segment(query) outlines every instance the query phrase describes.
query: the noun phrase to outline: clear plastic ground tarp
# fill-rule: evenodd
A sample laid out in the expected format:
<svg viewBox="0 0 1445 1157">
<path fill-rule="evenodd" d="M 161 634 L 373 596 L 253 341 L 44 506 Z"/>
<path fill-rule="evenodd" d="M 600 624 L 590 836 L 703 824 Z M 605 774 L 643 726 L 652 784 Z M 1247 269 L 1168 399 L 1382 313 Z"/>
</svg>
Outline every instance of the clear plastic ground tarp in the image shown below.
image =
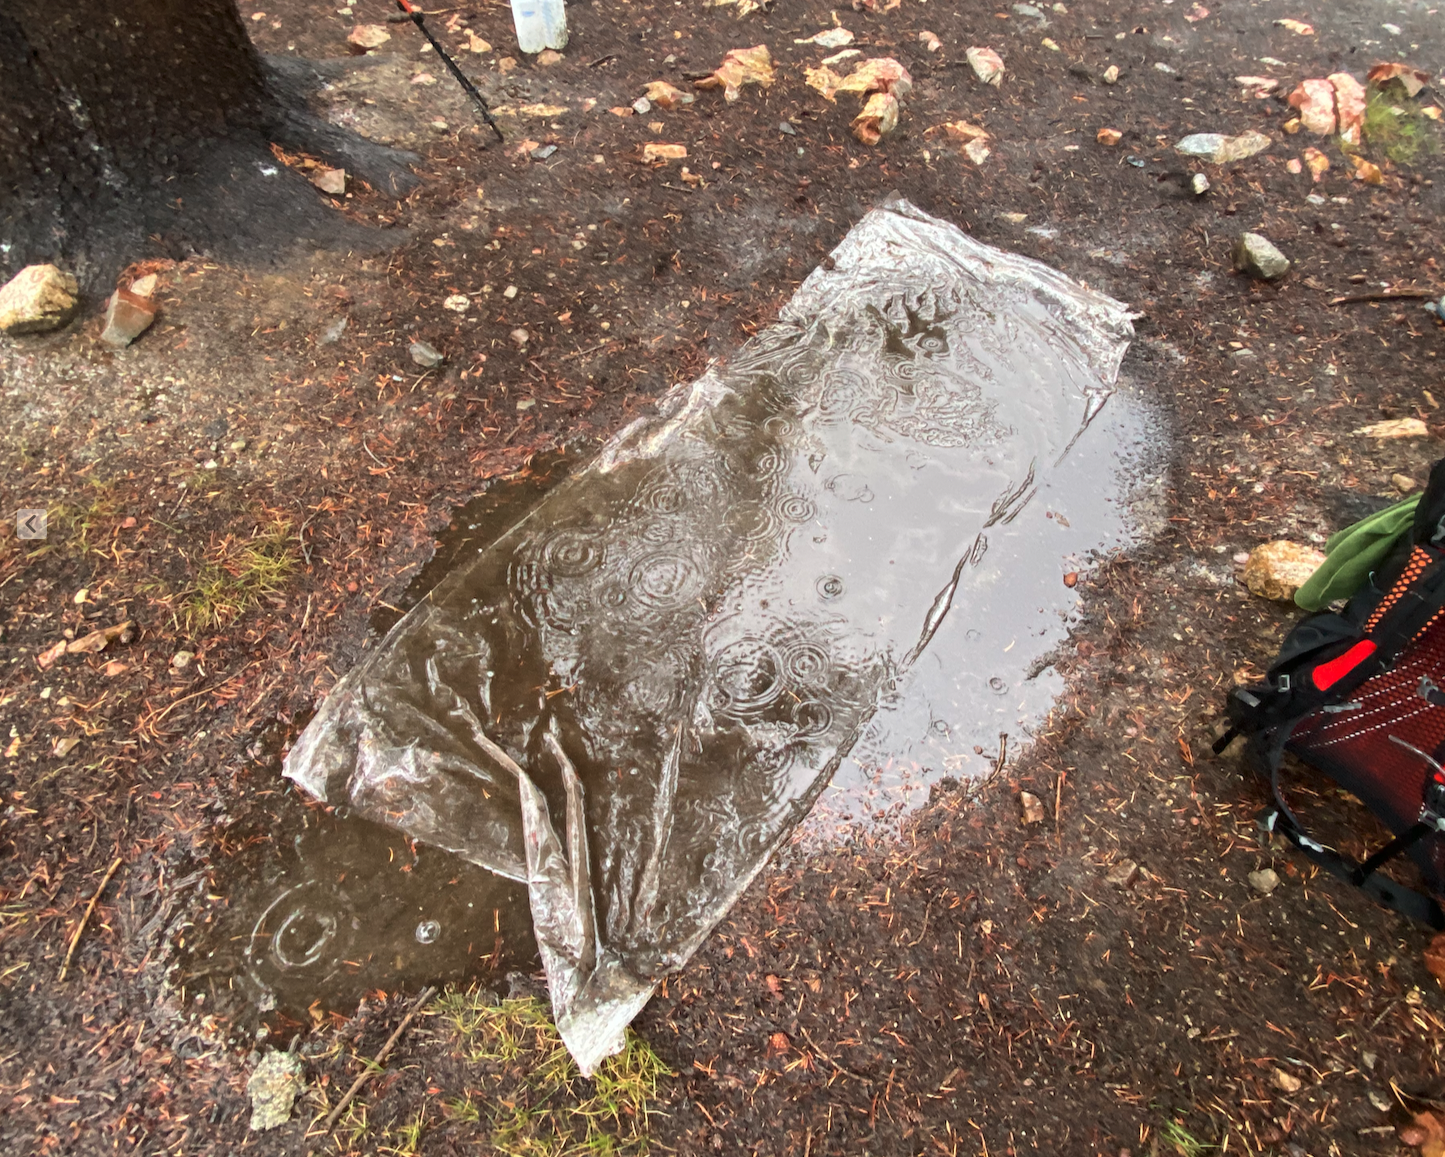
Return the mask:
<svg viewBox="0 0 1445 1157">
<path fill-rule="evenodd" d="M 585 1073 L 622 1044 L 622 1031 L 668 972 L 683 964 L 810 808 L 879 706 L 928 646 L 946 616 L 970 615 L 970 586 L 995 538 L 1064 460 L 1106 401 L 1132 331 L 1125 307 L 1036 262 L 983 245 L 902 201 L 869 213 L 799 289 L 776 324 L 616 437 L 485 552 L 452 573 L 333 689 L 287 759 L 286 774 L 310 793 L 526 884 L 559 1031 Z"/>
</svg>

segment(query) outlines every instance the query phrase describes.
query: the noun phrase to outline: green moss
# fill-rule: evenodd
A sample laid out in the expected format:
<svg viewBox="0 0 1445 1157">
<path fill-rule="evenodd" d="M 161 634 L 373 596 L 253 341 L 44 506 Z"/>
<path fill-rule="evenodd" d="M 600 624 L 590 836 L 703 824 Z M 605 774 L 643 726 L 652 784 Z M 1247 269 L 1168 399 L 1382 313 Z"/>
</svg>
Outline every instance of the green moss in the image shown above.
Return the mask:
<svg viewBox="0 0 1445 1157">
<path fill-rule="evenodd" d="M 33 559 L 53 554 L 67 554 L 82 555 L 95 548 L 102 535 L 102 529 L 118 515 L 120 507 L 116 484 L 93 477 L 85 481 L 73 501 L 52 504 L 47 509 L 47 537 L 44 541 L 20 543 L 28 558 Z"/>
<path fill-rule="evenodd" d="M 433 1003 L 428 1013 L 449 1024 L 458 1054 L 479 1069 L 486 1083 L 484 1105 L 488 1106 L 486 1126 L 492 1147 L 512 1157 L 641 1157 L 649 1151 L 648 1121 L 649 1103 L 655 1098 L 659 1081 L 671 1073 L 644 1040 L 629 1030 L 623 1052 L 604 1061 L 591 1082 L 581 1076 L 555 1029 L 546 1003 L 533 999 L 505 1000 L 497 1003 L 475 988 L 448 992 Z M 469 1097 L 456 1115 L 477 1112 Z"/>
<path fill-rule="evenodd" d="M 1201 1141 L 1195 1137 L 1177 1120 L 1169 1120 L 1160 1130 L 1161 1140 L 1167 1145 L 1172 1146 L 1178 1157 L 1201 1157 L 1207 1150 L 1217 1147 Z"/>
<path fill-rule="evenodd" d="M 201 633 L 223 625 L 268 597 L 280 592 L 297 565 L 289 521 L 277 520 L 257 530 L 249 540 L 239 542 L 229 539 L 211 552 L 202 564 L 194 586 L 183 601 L 180 616 L 187 634 Z"/>
<path fill-rule="evenodd" d="M 1363 138 L 1366 143 L 1396 164 L 1409 165 L 1424 155 L 1433 155 L 1439 148 L 1432 122 L 1421 113 L 1419 103 L 1407 97 L 1373 88 L 1369 93 L 1363 124 Z"/>
</svg>

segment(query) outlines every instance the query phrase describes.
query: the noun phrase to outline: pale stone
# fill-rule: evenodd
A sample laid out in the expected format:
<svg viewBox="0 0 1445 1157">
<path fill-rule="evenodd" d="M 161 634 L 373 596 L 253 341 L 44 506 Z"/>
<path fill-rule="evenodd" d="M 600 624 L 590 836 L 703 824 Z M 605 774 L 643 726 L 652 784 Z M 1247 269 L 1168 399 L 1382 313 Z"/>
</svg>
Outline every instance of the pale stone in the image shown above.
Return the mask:
<svg viewBox="0 0 1445 1157">
<path fill-rule="evenodd" d="M 254 1131 L 263 1131 L 278 1127 L 289 1120 L 295 1100 L 304 1089 L 304 1065 L 300 1058 L 290 1053 L 273 1050 L 263 1057 L 247 1082 L 247 1091 L 254 1106 L 249 1128 Z"/>
<path fill-rule="evenodd" d="M 1243 584 L 1255 595 L 1275 601 L 1292 601 L 1297 591 L 1325 561 L 1325 555 L 1315 549 L 1284 540 L 1278 540 L 1258 546 L 1250 555 L 1243 572 Z"/>
<path fill-rule="evenodd" d="M 0 331 L 10 335 L 43 332 L 57 328 L 71 319 L 78 308 L 78 285 L 74 277 L 49 264 L 27 266 L 0 290 Z"/>
<path fill-rule="evenodd" d="M 1256 891 L 1265 895 L 1272 893 L 1279 885 L 1280 879 L 1277 873 L 1271 868 L 1265 868 L 1255 871 L 1251 871 L 1248 875 L 1250 886 Z"/>
<path fill-rule="evenodd" d="M 341 196 L 346 192 L 347 173 L 343 168 L 323 168 L 315 171 L 311 177 L 311 183 L 321 191 L 330 195 Z"/>
<path fill-rule="evenodd" d="M 156 315 L 156 307 L 150 299 L 136 294 L 130 290 L 118 289 L 108 301 L 104 327 L 99 339 L 106 344 L 118 349 L 127 347 L 153 323 Z"/>
<path fill-rule="evenodd" d="M 1133 885 L 1138 878 L 1140 870 L 1138 865 L 1130 859 L 1121 859 L 1112 866 L 1106 876 L 1107 882 L 1121 888 L 1127 888 Z"/>
<path fill-rule="evenodd" d="M 1240 235 L 1233 252 L 1233 265 L 1236 270 L 1246 272 L 1257 279 L 1272 280 L 1281 277 L 1289 270 L 1291 263 L 1270 241 L 1257 233 L 1245 232 Z"/>
<path fill-rule="evenodd" d="M 445 356 L 429 343 L 418 339 L 411 342 L 409 348 L 409 354 L 414 363 L 426 369 L 433 369 L 442 365 L 445 360 Z"/>
<path fill-rule="evenodd" d="M 1298 1078 L 1280 1068 L 1274 1068 L 1272 1074 L 1273 1084 L 1283 1092 L 1287 1094 L 1294 1094 L 1299 1092 L 1302 1087 L 1302 1081 Z"/>
<path fill-rule="evenodd" d="M 1176 151 L 1214 163 L 1229 163 L 1245 159 L 1269 148 L 1272 140 L 1266 134 L 1250 130 L 1235 136 L 1230 136 L 1214 133 L 1199 133 L 1186 136 L 1175 145 Z"/>
<path fill-rule="evenodd" d="M 1358 428 L 1352 433 L 1381 440 L 1423 437 L 1429 436 L 1429 428 L 1423 420 L 1414 417 L 1383 421 Z"/>
<path fill-rule="evenodd" d="M 688 155 L 685 145 L 656 142 L 648 142 L 643 146 L 642 159 L 645 163 L 685 159 Z"/>
<path fill-rule="evenodd" d="M 348 42 L 360 51 L 368 51 L 376 48 L 390 40 L 390 35 L 382 25 L 372 24 L 356 25 L 348 36 Z"/>
<path fill-rule="evenodd" d="M 853 121 L 851 127 L 856 138 L 868 145 L 876 145 L 882 138 L 895 130 L 899 120 L 899 105 L 897 97 L 890 92 L 879 92 L 870 95 L 864 109 Z"/>
</svg>

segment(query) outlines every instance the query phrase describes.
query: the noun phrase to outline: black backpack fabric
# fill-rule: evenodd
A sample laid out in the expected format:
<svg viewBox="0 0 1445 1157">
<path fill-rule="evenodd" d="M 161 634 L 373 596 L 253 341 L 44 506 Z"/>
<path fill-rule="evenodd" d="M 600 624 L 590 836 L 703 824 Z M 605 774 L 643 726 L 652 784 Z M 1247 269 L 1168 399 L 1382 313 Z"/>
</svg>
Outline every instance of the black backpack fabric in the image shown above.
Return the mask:
<svg viewBox="0 0 1445 1157">
<path fill-rule="evenodd" d="M 1261 817 L 1267 827 L 1289 838 L 1304 854 L 1339 877 L 1359 886 L 1381 903 L 1440 930 L 1445 927 L 1445 769 L 1445 500 L 1445 461 L 1436 462 L 1410 528 L 1387 561 L 1338 613 L 1327 611 L 1307 616 L 1289 633 L 1264 683 L 1236 689 L 1229 697 L 1230 730 L 1214 747 L 1218 754 L 1240 733 L 1247 737 L 1247 760 L 1270 784 L 1275 804 Z M 1315 842 L 1281 794 L 1279 774 L 1286 751 L 1324 773 L 1363 802 L 1395 837 L 1361 863 Z M 1405 852 L 1416 861 L 1425 883 L 1425 893 L 1408 890 L 1377 870 Z"/>
</svg>

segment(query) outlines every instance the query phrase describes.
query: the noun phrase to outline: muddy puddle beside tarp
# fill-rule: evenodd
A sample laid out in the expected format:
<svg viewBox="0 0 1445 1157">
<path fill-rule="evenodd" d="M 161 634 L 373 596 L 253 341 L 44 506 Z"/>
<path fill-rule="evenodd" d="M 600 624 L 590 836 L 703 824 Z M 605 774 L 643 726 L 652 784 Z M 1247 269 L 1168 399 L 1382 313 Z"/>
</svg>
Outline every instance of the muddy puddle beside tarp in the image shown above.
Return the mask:
<svg viewBox="0 0 1445 1157">
<path fill-rule="evenodd" d="M 241 986 L 264 1003 L 303 1007 L 351 991 L 542 961 L 561 1035 L 585 1072 L 620 1044 L 622 1031 L 667 972 L 681 966 L 778 847 L 808 818 L 807 839 L 833 839 L 917 800 L 938 777 L 985 775 L 1041 722 L 1061 688 L 1047 657 L 1066 636 L 1079 599 L 1065 578 L 1138 535 L 1127 502 L 1157 454 L 1146 405 L 1115 381 L 1131 332 L 1125 308 L 1035 262 L 990 248 L 901 202 L 867 215 L 786 305 L 778 323 L 605 445 L 594 459 L 491 494 L 460 515 L 439 581 L 332 691 L 287 757 L 286 775 L 337 814 L 317 818 L 263 889 L 237 887 L 227 917 Z"/>
</svg>

